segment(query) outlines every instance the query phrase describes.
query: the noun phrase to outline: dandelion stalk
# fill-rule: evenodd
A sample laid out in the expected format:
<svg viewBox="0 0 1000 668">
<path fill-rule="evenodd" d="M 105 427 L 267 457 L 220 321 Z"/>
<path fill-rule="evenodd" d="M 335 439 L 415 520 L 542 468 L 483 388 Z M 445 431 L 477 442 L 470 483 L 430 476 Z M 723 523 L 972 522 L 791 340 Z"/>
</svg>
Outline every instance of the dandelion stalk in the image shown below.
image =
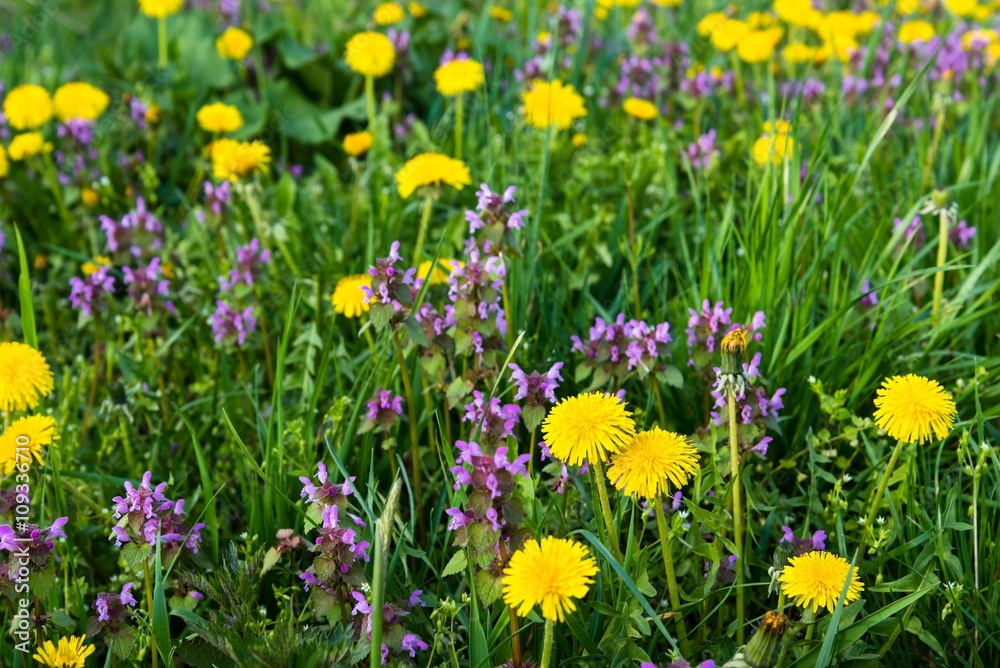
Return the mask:
<svg viewBox="0 0 1000 668">
<path fill-rule="evenodd" d="M 935 274 L 934 285 L 932 315 L 935 322 L 937 322 L 940 314 L 944 279 L 944 268 L 947 257 L 948 229 L 949 217 L 947 207 L 941 209 L 939 216 L 939 227 L 938 244 L 936 266 L 937 270 Z"/>
<path fill-rule="evenodd" d="M 618 540 L 617 532 L 615 531 L 612 513 L 610 507 L 609 499 L 605 482 L 605 473 L 603 463 L 599 458 L 594 458 L 592 464 L 600 503 L 609 543 L 613 555 L 617 561 L 622 562 L 623 561 Z"/>
<path fill-rule="evenodd" d="M 744 578 L 744 572 L 742 536 L 742 508 L 740 482 L 740 465 L 738 431 L 738 426 L 736 420 L 736 406 L 735 391 L 731 388 L 728 394 L 729 428 L 730 432 L 730 452 L 733 484 L 732 491 L 732 497 L 734 525 L 734 543 L 736 551 L 736 588 L 737 644 L 742 645 L 744 641 L 744 630 L 743 626 L 745 607 L 743 584 Z"/>
<path fill-rule="evenodd" d="M 168 62 L 167 28 L 166 21 L 166 17 L 158 17 L 158 67 L 161 69 L 166 69 Z"/>
<path fill-rule="evenodd" d="M 459 94 L 455 99 L 455 158 L 462 161 L 463 119 L 463 95 Z"/>
<path fill-rule="evenodd" d="M 368 74 L 365 78 L 365 89 L 368 123 L 369 129 L 372 133 L 374 140 L 377 135 L 375 123 L 376 107 L 374 84 L 374 77 Z"/>
<path fill-rule="evenodd" d="M 668 536 L 668 532 L 665 520 L 662 500 L 658 500 L 654 511 L 656 518 L 668 587 L 672 611 L 677 614 L 677 632 L 683 656 L 688 654 L 686 625 L 680 610 L 681 603 Z"/>
<path fill-rule="evenodd" d="M 428 189 L 424 202 L 422 214 L 415 249 L 413 264 L 417 266 L 421 260 L 422 256 L 422 251 L 433 205 L 434 193 L 432 189 Z"/>
<path fill-rule="evenodd" d="M 522 656 L 519 632 L 519 621 L 515 607 L 511 605 L 508 608 L 508 613 L 511 637 L 510 641 L 511 645 L 511 655 L 514 668 L 521 668 L 522 662 Z M 502 539 L 498 543 L 501 561 L 505 567 L 509 564 L 509 558 Z"/>
<path fill-rule="evenodd" d="M 147 607 L 150 620 L 150 637 L 152 660 L 152 667 L 157 668 L 158 664 L 158 652 L 156 644 L 155 635 L 152 631 L 153 605 L 153 591 L 150 574 L 148 559 L 143 561 L 144 583 Z"/>
<path fill-rule="evenodd" d="M 872 524 L 878 512 L 879 506 L 887 487 L 889 479 L 891 476 L 897 463 L 904 444 L 902 440 L 898 440 L 894 448 L 888 463 L 884 470 L 874 498 L 870 506 L 868 515 L 866 516 L 865 523 L 866 529 L 873 526 Z"/>
<path fill-rule="evenodd" d="M 554 623 L 550 620 L 546 620 L 544 630 L 543 650 L 540 668 L 549 668 L 551 658 L 554 633 Z"/>
</svg>

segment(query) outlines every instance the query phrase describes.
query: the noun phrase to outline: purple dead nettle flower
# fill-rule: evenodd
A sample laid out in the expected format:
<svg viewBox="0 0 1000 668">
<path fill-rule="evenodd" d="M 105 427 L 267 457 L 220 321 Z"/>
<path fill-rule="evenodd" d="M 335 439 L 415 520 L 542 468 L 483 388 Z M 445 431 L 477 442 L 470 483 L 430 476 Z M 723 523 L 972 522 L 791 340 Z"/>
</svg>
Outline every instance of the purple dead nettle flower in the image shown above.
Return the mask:
<svg viewBox="0 0 1000 668">
<path fill-rule="evenodd" d="M 415 268 L 402 270 L 396 265 L 403 261 L 399 251 L 399 242 L 393 240 L 388 257 L 376 259 L 376 265 L 368 269 L 371 277 L 371 287 L 361 286 L 371 306 L 371 313 L 385 312 L 386 316 L 384 322 L 390 324 L 401 324 L 409 315 L 409 308 L 412 304 L 417 291 Z"/>
<path fill-rule="evenodd" d="M 976 234 L 976 228 L 969 226 L 965 220 L 960 220 L 952 226 L 949 232 L 950 239 L 955 246 L 961 249 L 967 248 L 971 243 Z"/>
<path fill-rule="evenodd" d="M 719 301 L 712 304 L 709 299 L 704 299 L 700 310 L 689 308 L 690 315 L 686 332 L 689 355 L 688 366 L 697 366 L 701 369 L 709 367 L 712 356 L 715 354 L 717 345 L 728 332 L 735 328 L 731 319 L 732 308 L 725 308 L 724 302 Z M 759 341 L 763 338 L 760 332 L 765 326 L 765 314 L 758 310 L 752 317 L 750 325 L 743 328 L 751 334 L 752 340 Z"/>
<path fill-rule="evenodd" d="M 693 169 L 698 170 L 706 170 L 713 164 L 719 153 L 715 146 L 716 138 L 716 129 L 711 129 L 707 133 L 703 134 L 694 142 L 688 145 L 682 156 L 690 162 Z"/>
<path fill-rule="evenodd" d="M 60 138 L 70 138 L 81 145 L 86 146 L 92 143 L 94 136 L 94 122 L 89 120 L 81 119 L 73 119 L 57 125 L 57 136 Z"/>
<path fill-rule="evenodd" d="M 456 465 L 450 469 L 457 479 L 453 486 L 456 491 L 466 487 L 468 509 L 452 508 L 445 511 L 452 518 L 448 527 L 455 531 L 474 522 L 488 523 L 494 531 L 500 532 L 506 523 L 503 517 L 505 507 L 516 487 L 515 477 L 519 475 L 528 476 L 526 465 L 530 457 L 527 453 L 509 461 L 507 446 L 497 447 L 492 455 L 485 453 L 477 442 L 456 441 L 456 447 L 461 453 L 456 459 Z"/>
<path fill-rule="evenodd" d="M 89 635 L 94 636 L 107 632 L 111 638 L 129 628 L 128 621 L 134 613 L 138 603 L 131 591 L 133 583 L 129 582 L 124 585 L 119 593 L 99 593 L 92 607 L 97 612 L 97 616 L 89 618 L 87 628 Z"/>
<path fill-rule="evenodd" d="M 393 134 L 396 140 L 402 142 L 406 140 L 410 135 L 412 133 L 416 118 L 415 114 L 409 113 L 393 125 Z"/>
<path fill-rule="evenodd" d="M 619 314 L 615 321 L 609 323 L 600 317 L 596 317 L 594 326 L 590 328 L 588 341 L 584 342 L 579 336 L 571 335 L 572 351 L 584 353 L 583 365 L 593 370 L 595 385 L 602 385 L 609 379 L 613 377 L 621 381 L 634 370 L 642 379 L 656 368 L 659 358 L 668 356 L 671 338 L 667 321 L 652 326 L 643 321 L 633 319 L 626 321 L 624 314 Z"/>
<path fill-rule="evenodd" d="M 114 511 L 113 517 L 120 520 L 112 529 L 110 539 L 116 541 L 116 548 L 127 542 L 151 545 L 156 543 L 157 537 L 167 549 L 186 547 L 196 554 L 201 540 L 200 532 L 206 525 L 200 522 L 189 527 L 183 520 L 185 499 L 172 500 L 163 495 L 167 483 L 160 483 L 154 488 L 151 483 L 151 472 L 147 471 L 137 487 L 129 481 L 125 482 L 125 495 L 113 497 Z"/>
<path fill-rule="evenodd" d="M 233 343 L 237 346 L 243 346 L 248 336 L 256 330 L 257 321 L 254 315 L 252 305 L 242 309 L 234 309 L 226 302 L 220 299 L 216 301 L 216 310 L 210 317 L 210 322 L 216 344 Z"/>
<path fill-rule="evenodd" d="M 869 280 L 865 279 L 862 283 L 861 288 L 862 296 L 859 303 L 863 310 L 869 310 L 875 308 L 879 302 L 876 288 L 872 288 Z"/>
<path fill-rule="evenodd" d="M 380 389 L 367 404 L 366 419 L 379 426 L 388 433 L 396 422 L 403 414 L 403 397 L 385 389 Z"/>
<path fill-rule="evenodd" d="M 159 219 L 151 212 L 147 210 L 145 200 L 140 196 L 136 201 L 136 208 L 124 215 L 119 222 L 105 215 L 100 216 L 101 227 L 106 236 L 108 248 L 111 253 L 128 252 L 133 258 L 139 258 L 146 252 L 159 250 L 162 246 L 163 226 Z"/>
<path fill-rule="evenodd" d="M 825 550 L 825 543 L 827 536 L 826 532 L 822 530 L 818 530 L 808 537 L 804 538 L 797 538 L 792 530 L 789 526 L 782 526 L 782 537 L 779 542 L 790 546 L 793 550 L 795 557 L 813 551 L 821 551 Z"/>
<path fill-rule="evenodd" d="M 306 476 L 300 476 L 299 479 L 303 486 L 300 497 L 308 499 L 307 503 L 311 505 L 315 504 L 322 508 L 327 506 L 336 505 L 346 506 L 348 497 L 353 493 L 353 477 L 341 484 L 332 483 L 329 479 L 328 469 L 323 462 L 318 462 L 316 481 Z"/>
<path fill-rule="evenodd" d="M 679 83 L 680 90 L 697 98 L 705 98 L 719 93 L 723 94 L 731 92 L 734 88 L 734 74 L 729 71 L 720 71 L 715 68 L 710 68 L 696 73 L 692 76 L 686 77 Z"/>
<path fill-rule="evenodd" d="M 91 275 L 82 277 L 72 277 L 69 281 L 71 292 L 69 298 L 72 308 L 81 311 L 84 315 L 91 316 L 99 309 L 103 301 L 103 296 L 114 293 L 115 279 L 110 274 L 110 267 L 101 265 Z"/>
<path fill-rule="evenodd" d="M 63 528 L 68 522 L 68 517 L 61 517 L 53 521 L 52 525 L 47 528 L 43 529 L 33 524 L 18 524 L 18 530 L 9 525 L 0 525 L 0 551 L 6 551 L 17 555 L 19 565 L 28 566 L 32 572 L 43 571 L 50 563 L 50 557 L 56 562 L 60 561 L 54 553 L 55 539 L 60 538 L 66 538 Z M 20 561 L 27 557 L 28 563 Z"/>
<path fill-rule="evenodd" d="M 207 179 L 203 184 L 206 207 L 216 216 L 221 215 L 224 209 L 228 208 L 232 197 L 230 181 L 225 180 L 217 186 Z"/>
<path fill-rule="evenodd" d="M 123 266 L 124 282 L 129 288 L 129 293 L 137 310 L 150 315 L 156 310 L 164 309 L 172 315 L 176 315 L 176 310 L 172 302 L 168 298 L 169 280 L 160 278 L 162 269 L 159 257 L 152 259 L 147 267 L 141 267 L 134 269 Z"/>
<path fill-rule="evenodd" d="M 516 186 L 509 186 L 502 194 L 491 190 L 484 182 L 476 193 L 478 200 L 476 210 L 466 210 L 465 219 L 469 224 L 469 235 L 475 239 L 486 255 L 494 255 L 503 250 L 506 254 L 519 253 L 519 248 L 513 236 L 514 231 L 522 229 L 526 223 L 527 209 L 514 210 Z"/>
<path fill-rule="evenodd" d="M 129 109 L 131 118 L 140 130 L 146 130 L 148 126 L 146 119 L 146 117 L 148 110 L 148 106 L 138 98 L 134 96 L 132 96 L 129 101 Z"/>
<path fill-rule="evenodd" d="M 251 288 L 261 276 L 265 266 L 271 262 L 270 250 L 261 248 L 259 239 L 253 238 L 249 244 L 236 248 L 236 254 L 237 258 L 236 267 L 229 271 L 228 277 L 224 276 L 219 278 L 220 292 L 226 292 L 241 284 Z"/>
<path fill-rule="evenodd" d="M 474 238 L 467 241 L 465 250 L 467 255 L 465 266 L 454 268 L 449 277 L 449 304 L 445 306 L 445 323 L 455 343 L 455 354 L 460 356 L 470 353 L 479 357 L 482 367 L 493 370 L 499 361 L 497 351 L 505 348 L 504 336 L 507 330 L 506 314 L 502 306 L 502 289 L 507 271 L 502 257 L 485 255 L 480 251 Z"/>
<path fill-rule="evenodd" d="M 908 223 L 903 219 L 899 218 L 895 218 L 893 224 L 893 236 L 897 235 L 902 231 L 903 233 L 898 250 L 900 253 L 907 243 L 915 250 L 919 250 L 924 244 L 926 237 L 925 231 L 919 215 L 915 215 L 912 220 Z"/>
<path fill-rule="evenodd" d="M 547 405 L 556 403 L 555 391 L 563 379 L 559 373 L 564 364 L 558 361 L 544 374 L 535 371 L 528 375 L 516 364 L 512 363 L 509 366 L 511 370 L 511 380 L 517 388 L 513 401 L 524 400 L 521 417 L 529 431 L 535 430 L 544 418 Z"/>
<path fill-rule="evenodd" d="M 520 407 L 513 404 L 501 405 L 499 398 L 494 397 L 487 402 L 482 392 L 475 390 L 473 394 L 473 401 L 465 406 L 466 414 L 462 417 L 463 422 L 471 422 L 473 426 L 473 435 L 486 445 L 494 445 L 505 441 L 507 437 L 511 436 L 519 421 Z"/>
<path fill-rule="evenodd" d="M 559 460 L 552 457 L 550 450 L 545 441 L 539 441 L 540 459 L 541 462 L 551 461 L 551 463 L 545 466 L 544 470 L 552 475 L 553 479 L 550 483 L 556 493 L 563 494 L 570 479 L 570 469 L 566 464 Z M 585 461 L 581 466 L 577 468 L 576 474 L 584 476 L 588 473 L 589 469 L 588 465 Z"/>
<path fill-rule="evenodd" d="M 790 99 L 797 99 L 801 97 L 801 101 L 805 104 L 809 105 L 820 101 L 826 88 L 824 83 L 817 79 L 809 77 L 802 81 L 792 81 L 784 82 L 780 88 L 780 93 L 783 98 Z M 849 75 L 844 77 L 846 80 Z"/>
<path fill-rule="evenodd" d="M 407 631 L 403 626 L 403 622 L 413 608 L 425 606 L 419 597 L 421 590 L 415 590 L 408 599 L 384 604 L 382 612 L 384 642 L 381 647 L 381 665 L 387 665 L 390 658 L 399 658 L 405 656 L 415 659 L 417 651 L 427 651 L 430 647 L 416 635 Z M 360 617 L 355 623 L 363 638 L 371 639 L 371 617 L 373 611 L 369 600 L 364 592 L 356 590 L 351 592 L 354 605 L 351 611 L 352 617 Z"/>
<path fill-rule="evenodd" d="M 730 584 L 735 580 L 737 557 L 735 554 L 721 557 L 716 577 L 716 585 L 723 586 Z M 709 577 L 711 569 L 711 563 L 707 561 L 703 564 L 705 579 Z"/>
<path fill-rule="evenodd" d="M 386 34 L 394 48 L 395 54 L 395 65 L 396 71 L 400 72 L 405 80 L 411 79 L 411 72 L 409 55 L 410 55 L 409 49 L 411 40 L 410 32 L 406 30 L 397 30 L 394 28 L 389 28 Z"/>
</svg>

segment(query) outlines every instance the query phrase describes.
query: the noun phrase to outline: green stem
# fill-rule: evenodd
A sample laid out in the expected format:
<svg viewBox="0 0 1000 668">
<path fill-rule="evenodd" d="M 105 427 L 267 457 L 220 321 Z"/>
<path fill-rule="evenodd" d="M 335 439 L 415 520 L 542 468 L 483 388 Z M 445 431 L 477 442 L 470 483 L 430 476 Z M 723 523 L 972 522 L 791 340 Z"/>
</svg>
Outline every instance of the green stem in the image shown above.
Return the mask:
<svg viewBox="0 0 1000 668">
<path fill-rule="evenodd" d="M 380 528 L 376 528 L 375 543 L 373 560 L 374 570 L 371 592 L 372 593 L 371 610 L 380 612 L 384 606 L 384 546 L 380 532 Z M 370 668 L 381 668 L 382 627 L 383 623 L 382 614 L 371 614 L 371 627 Z"/>
<path fill-rule="evenodd" d="M 946 263 L 947 255 L 948 233 L 948 222 L 949 218 L 947 210 L 941 210 L 939 217 L 939 233 L 936 266 L 937 270 L 934 281 L 933 306 L 932 315 L 936 323 L 940 315 L 944 278 L 944 273 L 943 269 Z"/>
<path fill-rule="evenodd" d="M 62 190 L 58 180 L 57 174 L 49 152 L 44 149 L 42 153 L 44 162 L 46 169 L 46 177 L 49 182 L 49 187 L 55 200 L 60 217 L 64 224 L 70 225 L 72 222 L 64 201 L 62 194 Z"/>
<path fill-rule="evenodd" d="M 400 367 L 401 376 L 405 392 L 408 412 L 411 443 L 412 475 L 412 480 L 415 510 L 421 531 L 424 529 L 424 519 L 421 510 L 421 478 L 420 457 L 416 409 L 411 381 L 398 331 L 393 331 L 393 341 Z"/>
<path fill-rule="evenodd" d="M 144 585 L 146 597 L 147 609 L 150 621 L 150 637 L 152 660 L 152 667 L 157 668 L 158 664 L 158 650 L 156 645 L 155 636 L 152 632 L 153 604 L 153 590 L 151 582 L 148 560 L 143 560 L 144 581 Z"/>
<path fill-rule="evenodd" d="M 365 90 L 369 130 L 372 134 L 373 138 L 373 144 L 377 139 L 375 124 L 376 105 L 374 87 L 374 78 L 371 76 L 366 76 L 365 83 Z"/>
<path fill-rule="evenodd" d="M 607 535 L 609 544 L 613 555 L 618 562 L 622 563 L 623 561 L 619 545 L 617 533 L 615 529 L 605 482 L 605 474 L 603 464 L 599 459 L 595 459 L 591 464 L 593 469 L 600 503 Z"/>
<path fill-rule="evenodd" d="M 463 95 L 459 94 L 455 99 L 455 156 L 457 160 L 462 160 L 463 121 Z"/>
<path fill-rule="evenodd" d="M 542 657 L 540 665 L 540 668 L 549 668 L 551 658 L 554 633 L 554 622 L 550 620 L 546 620 L 545 624 Z"/>
<path fill-rule="evenodd" d="M 159 69 L 166 69 L 168 62 L 168 55 L 167 32 L 166 17 L 160 17 L 158 20 L 158 65 Z"/>
<path fill-rule="evenodd" d="M 413 266 L 418 266 L 422 256 L 422 251 L 433 205 L 433 191 L 429 190 L 425 198 L 415 249 L 413 261 Z"/>
<path fill-rule="evenodd" d="M 742 505 L 740 483 L 740 459 L 735 394 L 731 389 L 728 394 L 728 402 L 730 441 L 730 451 L 732 475 L 732 496 L 734 527 L 734 543 L 736 550 L 736 601 L 737 645 L 744 645 L 744 628 L 745 610 L 744 591 L 743 587 L 745 566 L 743 559 L 742 530 Z"/>
<path fill-rule="evenodd" d="M 681 601 L 670 547 L 662 502 L 658 499 L 654 511 L 656 518 L 668 587 L 672 610 L 677 616 L 677 632 L 680 643 L 682 655 L 688 656 L 686 625 L 681 610 Z"/>
<path fill-rule="evenodd" d="M 865 527 L 873 527 L 873 522 L 878 512 L 879 506 L 887 487 L 889 479 L 897 463 L 902 450 L 903 441 L 897 441 L 887 466 L 884 470 L 880 482 L 866 518 Z"/>
</svg>

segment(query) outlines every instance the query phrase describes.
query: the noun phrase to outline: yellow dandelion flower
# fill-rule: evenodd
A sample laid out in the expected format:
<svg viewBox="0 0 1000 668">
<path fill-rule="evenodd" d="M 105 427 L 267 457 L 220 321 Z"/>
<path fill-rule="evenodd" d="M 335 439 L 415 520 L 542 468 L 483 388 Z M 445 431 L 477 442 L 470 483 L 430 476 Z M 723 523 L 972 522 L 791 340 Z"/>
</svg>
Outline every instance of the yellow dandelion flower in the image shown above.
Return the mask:
<svg viewBox="0 0 1000 668">
<path fill-rule="evenodd" d="M 923 443 L 934 438 L 941 439 L 947 436 L 954 424 L 957 412 L 952 396 L 936 381 L 920 376 L 909 374 L 885 379 L 874 402 L 877 409 L 874 415 L 876 425 L 896 440 L 908 443 Z"/>
<path fill-rule="evenodd" d="M 81 266 L 81 271 L 85 276 L 89 276 L 96 272 L 101 266 L 111 266 L 112 263 L 110 258 L 106 256 L 96 256 L 93 261 L 86 261 Z"/>
<path fill-rule="evenodd" d="M 348 318 L 358 318 L 364 313 L 368 312 L 370 308 L 366 295 L 361 286 L 371 288 L 371 277 L 367 274 L 358 274 L 344 277 L 337 282 L 332 297 L 332 303 L 336 312 L 344 315 Z"/>
<path fill-rule="evenodd" d="M 157 105 L 153 104 L 148 107 L 144 117 L 147 123 L 154 125 L 159 123 L 161 119 L 161 108 Z"/>
<path fill-rule="evenodd" d="M 164 18 L 172 15 L 180 11 L 184 4 L 184 0 L 138 0 L 140 12 L 151 18 Z"/>
<path fill-rule="evenodd" d="M 611 465 L 607 472 L 607 477 L 615 487 L 630 496 L 645 499 L 654 499 L 667 493 L 669 484 L 679 488 L 686 484 L 690 477 L 698 468 L 698 452 L 685 436 L 655 428 L 638 434 L 631 442 L 611 458 Z"/>
<path fill-rule="evenodd" d="M 395 2 L 385 2 L 378 5 L 374 11 L 373 15 L 373 19 L 376 24 L 380 26 L 390 26 L 400 22 L 405 18 L 405 12 L 402 6 Z"/>
<path fill-rule="evenodd" d="M 430 285 L 436 285 L 447 284 L 450 276 L 455 270 L 465 266 L 462 261 L 455 259 L 438 259 L 436 263 L 430 260 L 425 261 L 420 264 L 417 269 L 417 276 L 426 281 L 430 275 Z"/>
<path fill-rule="evenodd" d="M 751 29 L 749 25 L 742 20 L 734 19 L 728 19 L 715 30 L 711 34 L 711 39 L 713 46 L 722 52 L 727 52 L 736 47 L 742 39 L 750 33 Z"/>
<path fill-rule="evenodd" d="M 368 152 L 371 148 L 373 144 L 373 137 L 371 133 L 367 131 L 360 131 L 362 132 L 352 133 L 345 136 L 342 146 L 347 154 L 356 158 Z"/>
<path fill-rule="evenodd" d="M 254 43 L 251 35 L 242 29 L 234 27 L 228 27 L 216 41 L 216 49 L 220 56 L 226 59 L 241 60 L 245 57 L 252 47 Z"/>
<path fill-rule="evenodd" d="M 645 100 L 633 97 L 629 97 L 623 101 L 623 109 L 625 113 L 637 119 L 647 121 L 655 119 L 658 115 L 658 111 L 654 103 Z"/>
<path fill-rule="evenodd" d="M 776 165 L 782 164 L 786 157 L 790 158 L 794 149 L 794 141 L 786 132 L 775 135 L 766 134 L 755 141 L 752 151 L 753 158 L 756 163 L 761 165 L 769 163 Z"/>
<path fill-rule="evenodd" d="M 52 392 L 54 388 L 53 374 L 45 358 L 38 350 L 19 342 L 1 342 L 0 347 L 0 411 L 21 411 L 35 408 L 42 397 Z"/>
<path fill-rule="evenodd" d="M 224 138 L 212 142 L 208 148 L 213 167 L 213 175 L 218 179 L 227 179 L 234 182 L 255 172 L 264 172 L 270 161 L 270 149 L 260 141 L 237 141 L 232 139 Z"/>
<path fill-rule="evenodd" d="M 927 41 L 934 37 L 935 31 L 932 25 L 926 21 L 922 20 L 914 20 L 905 22 L 900 28 L 898 34 L 898 38 L 901 43 L 908 44 Z"/>
<path fill-rule="evenodd" d="M 409 2 L 407 7 L 410 13 L 414 18 L 419 19 L 425 17 L 428 13 L 427 8 L 421 4 L 417 2 Z"/>
<path fill-rule="evenodd" d="M 441 154 L 433 153 L 423 153 L 409 160 L 396 174 L 399 195 L 405 199 L 420 187 L 436 185 L 447 184 L 460 191 L 464 186 L 472 184 L 469 170 L 464 162 Z"/>
<path fill-rule="evenodd" d="M 812 28 L 816 26 L 822 18 L 822 13 L 814 9 L 810 0 L 775 0 L 772 8 L 781 20 L 790 25 L 801 27 Z"/>
<path fill-rule="evenodd" d="M 392 70 L 395 63 L 395 49 L 387 36 L 376 32 L 367 31 L 356 34 L 348 41 L 345 51 L 345 58 L 348 65 L 353 71 L 364 76 L 376 78 L 384 76 Z"/>
<path fill-rule="evenodd" d="M 490 8 L 490 17 L 500 22 L 505 23 L 511 21 L 513 17 L 513 13 L 508 9 L 496 6 Z"/>
<path fill-rule="evenodd" d="M 541 605 L 541 614 L 548 621 L 563 621 L 566 615 L 577 609 L 574 599 L 586 597 L 598 568 L 596 561 L 582 544 L 572 540 L 546 536 L 540 543 L 533 539 L 526 541 L 524 547 L 513 554 L 502 579 L 504 601 L 509 606 L 515 608 L 517 616 L 524 617 L 537 605 Z"/>
<path fill-rule="evenodd" d="M 51 150 L 51 145 L 46 143 L 42 135 L 37 132 L 29 132 L 17 135 L 13 138 L 7 149 L 11 160 L 16 161 L 21 161 L 39 155 L 45 151 Z"/>
<path fill-rule="evenodd" d="M 864 587 L 857 575 L 858 568 L 852 568 L 849 562 L 840 556 L 823 551 L 812 551 L 798 557 L 791 558 L 779 577 L 784 594 L 794 600 L 799 607 L 812 609 L 813 613 L 824 607 L 831 613 L 834 611 L 845 584 L 848 582 L 844 605 L 849 604 L 858 599 Z"/>
<path fill-rule="evenodd" d="M 783 31 L 779 26 L 765 30 L 753 31 L 746 34 L 737 46 L 737 53 L 742 61 L 748 63 L 761 63 L 770 60 L 773 55 L 776 46 L 783 36 Z"/>
<path fill-rule="evenodd" d="M 84 188 L 81 192 L 81 200 L 86 207 L 91 208 L 96 207 L 100 202 L 100 197 L 98 192 L 91 188 Z"/>
<path fill-rule="evenodd" d="M 977 0 L 944 0 L 944 6 L 951 12 L 957 15 L 965 18 L 969 18 L 974 16 L 979 6 Z"/>
<path fill-rule="evenodd" d="M 909 15 L 917 12 L 920 7 L 920 0 L 897 0 L 896 7 L 897 12 L 903 15 Z"/>
<path fill-rule="evenodd" d="M 86 659 L 95 651 L 94 645 L 85 645 L 85 636 L 71 636 L 58 639 L 58 644 L 53 644 L 52 640 L 46 640 L 38 651 L 32 657 L 47 668 L 85 668 Z"/>
<path fill-rule="evenodd" d="M 53 102 L 47 91 L 40 86 L 33 84 L 22 84 L 9 91 L 4 99 L 3 110 L 9 125 L 16 130 L 33 130 L 39 128 L 51 119 L 53 115 Z"/>
<path fill-rule="evenodd" d="M 42 448 L 50 444 L 59 437 L 55 432 L 55 421 L 51 416 L 39 415 L 33 415 L 16 419 L 0 436 L 0 468 L 6 476 L 14 471 L 18 464 L 28 463 L 31 457 L 39 464 L 44 464 L 42 453 Z"/>
<path fill-rule="evenodd" d="M 573 135 L 571 139 L 571 143 L 573 147 L 577 148 L 581 148 L 586 145 L 587 141 L 587 137 L 585 133 L 579 132 Z"/>
<path fill-rule="evenodd" d="M 551 409 L 543 424 L 543 432 L 546 443 L 554 457 L 571 465 L 578 465 L 584 462 L 606 461 L 611 453 L 617 452 L 627 445 L 635 436 L 635 424 L 625 406 L 617 397 L 598 392 L 582 394 L 562 400 Z"/>
<path fill-rule="evenodd" d="M 199 126 L 207 132 L 218 133 L 234 132 L 243 126 L 243 118 L 238 108 L 219 102 L 202 106 L 197 112 L 196 117 Z"/>
<path fill-rule="evenodd" d="M 472 59 L 460 59 L 456 58 L 437 68 L 433 74 L 438 92 L 446 96 L 455 96 L 476 90 L 484 84 L 485 76 L 482 64 Z"/>
<path fill-rule="evenodd" d="M 711 12 L 701 19 L 697 25 L 696 30 L 699 36 L 708 38 L 726 22 L 730 19 L 724 12 Z"/>
<path fill-rule="evenodd" d="M 652 0 L 654 5 L 655 4 L 662 7 L 674 7 L 678 6 L 682 4 L 683 0 Z"/>
<path fill-rule="evenodd" d="M 535 81 L 529 90 L 523 93 L 524 108 L 528 123 L 538 129 L 544 130 L 554 126 L 559 129 L 567 129 L 575 120 L 585 117 L 587 113 L 583 99 L 571 84 L 564 84 L 558 79 L 551 82 Z"/>
<path fill-rule="evenodd" d="M 82 82 L 70 82 L 57 89 L 53 97 L 54 109 L 58 118 L 63 122 L 79 119 L 92 121 L 97 119 L 107 108 L 110 102 L 109 96 L 104 92 L 88 83 Z"/>
<path fill-rule="evenodd" d="M 7 156 L 7 152 L 1 144 L 0 146 L 0 178 L 6 177 L 9 173 L 9 162 Z"/>
<path fill-rule="evenodd" d="M 804 43 L 797 42 L 786 45 L 782 50 L 782 57 L 785 62 L 792 64 L 814 63 L 819 59 L 820 53 L 818 48 L 804 44 Z"/>
<path fill-rule="evenodd" d="M 987 46 L 1000 43 L 1000 35 L 996 30 L 990 29 L 973 29 L 965 33 L 962 37 L 962 45 L 964 50 L 977 50 Z"/>
</svg>

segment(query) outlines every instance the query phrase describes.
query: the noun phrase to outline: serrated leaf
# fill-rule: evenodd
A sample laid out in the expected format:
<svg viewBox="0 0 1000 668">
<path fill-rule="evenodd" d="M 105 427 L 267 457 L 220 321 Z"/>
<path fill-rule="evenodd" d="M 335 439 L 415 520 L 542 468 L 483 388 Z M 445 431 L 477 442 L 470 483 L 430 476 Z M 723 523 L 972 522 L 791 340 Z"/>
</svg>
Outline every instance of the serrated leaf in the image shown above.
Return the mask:
<svg viewBox="0 0 1000 668">
<path fill-rule="evenodd" d="M 441 573 L 441 577 L 445 577 L 459 573 L 465 570 L 468 564 L 468 560 L 464 551 L 457 551 L 451 558 Z"/>
<path fill-rule="evenodd" d="M 684 384 L 684 378 L 682 373 L 677 367 L 671 366 L 666 366 L 656 374 L 658 380 L 663 383 L 675 388 L 683 388 Z"/>
</svg>

